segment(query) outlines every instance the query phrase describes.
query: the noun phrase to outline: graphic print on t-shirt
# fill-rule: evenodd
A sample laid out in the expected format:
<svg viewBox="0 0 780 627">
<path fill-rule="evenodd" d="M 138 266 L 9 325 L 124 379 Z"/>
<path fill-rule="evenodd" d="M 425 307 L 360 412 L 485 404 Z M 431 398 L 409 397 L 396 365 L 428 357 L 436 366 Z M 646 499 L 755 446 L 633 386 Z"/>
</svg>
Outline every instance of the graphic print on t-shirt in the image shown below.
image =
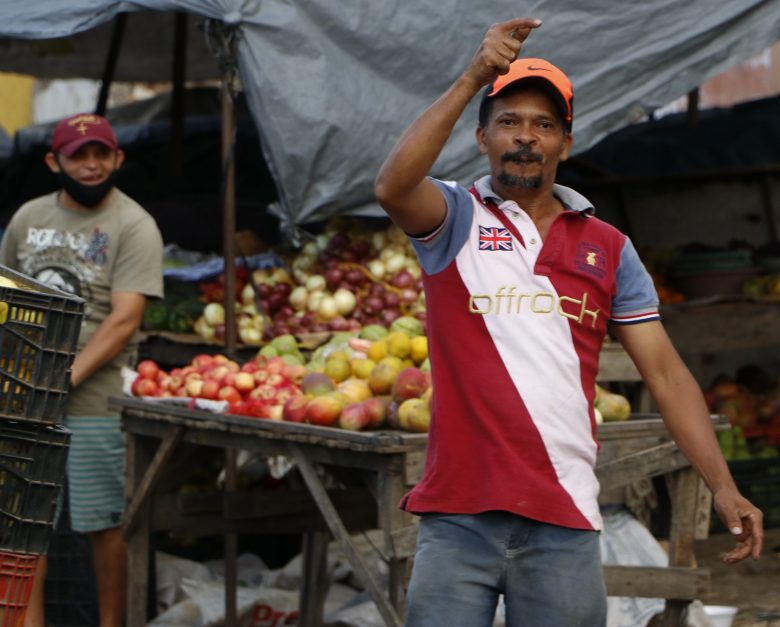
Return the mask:
<svg viewBox="0 0 780 627">
<path fill-rule="evenodd" d="M 90 303 L 94 302 L 92 286 L 102 279 L 108 258 L 109 235 L 96 227 L 88 234 L 78 231 L 30 227 L 27 232 L 25 244 L 30 248 L 20 251 L 20 268 L 22 272 L 49 286 L 85 299 L 85 318 L 90 319 L 92 315 Z"/>
</svg>

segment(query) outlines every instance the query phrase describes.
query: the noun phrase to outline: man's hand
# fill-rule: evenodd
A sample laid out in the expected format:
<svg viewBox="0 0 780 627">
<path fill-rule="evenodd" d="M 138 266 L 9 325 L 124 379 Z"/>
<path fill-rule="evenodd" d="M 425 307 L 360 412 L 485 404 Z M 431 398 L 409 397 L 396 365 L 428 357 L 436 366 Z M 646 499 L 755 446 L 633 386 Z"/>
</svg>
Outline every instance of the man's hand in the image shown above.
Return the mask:
<svg viewBox="0 0 780 627">
<path fill-rule="evenodd" d="M 723 489 L 713 494 L 713 504 L 719 516 L 736 540 L 736 547 L 724 556 L 723 561 L 730 564 L 740 561 L 750 556 L 754 559 L 758 559 L 762 550 L 763 540 L 763 513 L 734 489 Z"/>
<path fill-rule="evenodd" d="M 508 73 L 510 63 L 516 59 L 521 49 L 523 43 L 533 29 L 541 25 L 541 20 L 530 18 L 517 18 L 494 25 L 489 29 L 464 74 L 474 81 L 477 89 L 490 83 L 498 76 Z"/>
</svg>

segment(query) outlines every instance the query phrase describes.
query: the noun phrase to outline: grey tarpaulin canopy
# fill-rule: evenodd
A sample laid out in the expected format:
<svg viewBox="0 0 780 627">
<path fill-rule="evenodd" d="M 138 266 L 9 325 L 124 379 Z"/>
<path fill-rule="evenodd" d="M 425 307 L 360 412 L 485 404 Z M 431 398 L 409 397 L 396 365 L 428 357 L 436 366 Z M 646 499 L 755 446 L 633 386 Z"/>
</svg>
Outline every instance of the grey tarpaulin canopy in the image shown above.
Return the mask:
<svg viewBox="0 0 780 627">
<path fill-rule="evenodd" d="M 382 160 L 406 125 L 447 87 L 467 63 L 489 24 L 518 15 L 538 16 L 544 23 L 525 44 L 524 55 L 547 57 L 569 73 L 575 86 L 575 147 L 583 150 L 607 133 L 668 102 L 780 39 L 780 0 L 690 0 L 648 0 L 638 3 L 609 0 L 538 0 L 534 3 L 498 0 L 483 4 L 478 13 L 472 0 L 387 0 L 379 3 L 360 0 L 69 0 L 9 1 L 0 4 L 0 37 L 35 40 L 68 37 L 105 23 L 121 11 L 183 11 L 237 25 L 241 31 L 238 52 L 241 77 L 262 140 L 264 155 L 277 183 L 281 202 L 272 208 L 286 226 L 299 225 L 341 213 L 376 213 L 371 182 Z M 468 182 L 486 168 L 473 140 L 474 102 L 436 165 L 434 175 Z M 29 45 L 27 54 L 18 54 L 19 42 L 0 38 L 0 69 L 64 76 L 68 42 Z M 138 78 L 144 62 L 150 79 L 161 77 L 152 71 L 154 55 L 124 51 L 115 78 Z M 97 54 L 74 55 L 71 76 L 100 76 L 103 58 Z M 144 51 L 168 37 L 151 14 L 145 12 L 146 32 L 155 35 L 144 45 Z"/>
</svg>

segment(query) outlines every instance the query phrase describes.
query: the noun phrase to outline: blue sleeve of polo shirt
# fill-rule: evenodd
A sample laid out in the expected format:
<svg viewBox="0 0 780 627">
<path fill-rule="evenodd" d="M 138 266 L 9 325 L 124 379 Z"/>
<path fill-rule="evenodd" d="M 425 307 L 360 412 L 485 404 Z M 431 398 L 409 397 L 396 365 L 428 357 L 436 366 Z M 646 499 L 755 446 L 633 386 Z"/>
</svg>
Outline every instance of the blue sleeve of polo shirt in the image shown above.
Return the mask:
<svg viewBox="0 0 780 627">
<path fill-rule="evenodd" d="M 632 324 L 661 319 L 658 310 L 658 297 L 652 279 L 642 263 L 630 239 L 626 237 L 621 254 L 619 266 L 616 275 L 616 293 L 612 303 L 611 322 L 618 324 Z"/>
<path fill-rule="evenodd" d="M 428 275 L 432 275 L 443 270 L 453 261 L 468 238 L 469 231 L 473 217 L 473 202 L 471 193 L 463 187 L 453 182 L 445 182 L 431 178 L 443 193 L 447 207 L 445 219 L 439 227 L 431 233 L 418 238 L 412 237 L 411 241 L 417 255 L 422 268 Z"/>
</svg>

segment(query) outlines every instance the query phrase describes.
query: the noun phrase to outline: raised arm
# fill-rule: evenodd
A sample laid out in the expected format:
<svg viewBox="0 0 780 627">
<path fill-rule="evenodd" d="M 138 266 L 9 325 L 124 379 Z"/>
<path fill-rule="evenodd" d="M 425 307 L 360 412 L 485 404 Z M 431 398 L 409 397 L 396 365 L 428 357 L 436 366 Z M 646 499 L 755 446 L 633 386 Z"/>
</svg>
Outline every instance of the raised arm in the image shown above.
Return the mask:
<svg viewBox="0 0 780 627">
<path fill-rule="evenodd" d="M 539 20 L 528 18 L 518 18 L 491 26 L 467 68 L 449 89 L 418 117 L 404 133 L 381 168 L 375 182 L 375 193 L 378 201 L 395 223 L 407 233 L 420 234 L 434 229 L 444 220 L 446 208 L 444 198 L 434 183 L 426 178 L 446 143 L 457 121 L 470 101 L 481 88 L 508 71 L 510 63 L 515 59 L 531 30 L 542 24 Z"/>
<path fill-rule="evenodd" d="M 617 337 L 635 363 L 659 408 L 663 420 L 679 448 L 704 480 L 713 495 L 714 506 L 720 518 L 736 538 L 737 546 L 724 557 L 724 561 L 732 563 L 750 556 L 758 560 L 763 542 L 763 514 L 739 493 L 719 447 L 700 388 L 672 345 L 660 321 L 640 324 L 615 326 Z"/>
</svg>

